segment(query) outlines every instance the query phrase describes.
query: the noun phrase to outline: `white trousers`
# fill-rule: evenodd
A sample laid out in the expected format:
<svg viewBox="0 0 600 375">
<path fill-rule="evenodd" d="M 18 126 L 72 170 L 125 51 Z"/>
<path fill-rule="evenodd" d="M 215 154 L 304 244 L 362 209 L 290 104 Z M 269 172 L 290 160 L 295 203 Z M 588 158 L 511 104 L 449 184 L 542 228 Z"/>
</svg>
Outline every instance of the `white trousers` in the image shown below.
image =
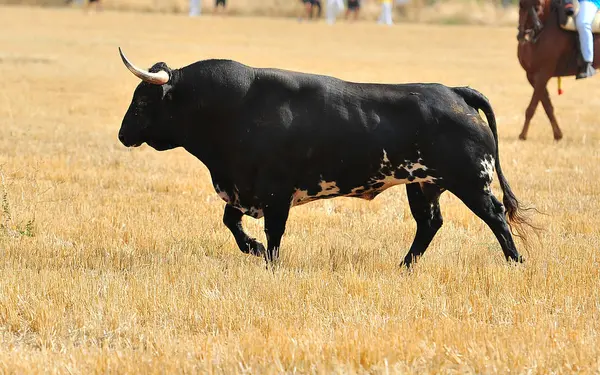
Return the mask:
<svg viewBox="0 0 600 375">
<path fill-rule="evenodd" d="M 327 4 L 326 15 L 327 23 L 331 24 L 335 23 L 337 17 L 344 9 L 344 4 L 343 0 L 327 0 Z"/>
<path fill-rule="evenodd" d="M 579 35 L 582 56 L 586 62 L 593 62 L 594 52 L 593 47 L 592 23 L 598 11 L 598 7 L 591 1 L 584 0 L 580 0 L 578 13 L 576 17 L 576 25 Z"/>
<path fill-rule="evenodd" d="M 390 3 L 382 3 L 381 13 L 378 20 L 378 23 L 383 24 L 391 25 L 393 24 L 392 17 L 392 4 Z"/>
<path fill-rule="evenodd" d="M 201 12 L 201 0 L 190 0 L 189 3 L 189 16 L 193 17 L 194 16 L 199 16 Z"/>
</svg>

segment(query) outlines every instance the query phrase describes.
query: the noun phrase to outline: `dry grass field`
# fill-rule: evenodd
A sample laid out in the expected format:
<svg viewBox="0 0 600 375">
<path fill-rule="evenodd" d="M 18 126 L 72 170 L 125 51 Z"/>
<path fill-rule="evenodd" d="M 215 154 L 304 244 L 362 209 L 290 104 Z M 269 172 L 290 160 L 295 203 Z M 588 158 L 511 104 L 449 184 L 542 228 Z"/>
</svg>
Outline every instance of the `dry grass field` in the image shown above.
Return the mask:
<svg viewBox="0 0 600 375">
<path fill-rule="evenodd" d="M 565 95 L 557 98 L 555 80 L 549 85 L 566 139 L 556 144 L 540 107 L 526 143 L 517 140 L 531 90 L 516 59 L 516 27 L 400 25 L 386 28 L 368 22 L 349 25 L 301 24 L 289 19 L 202 17 L 107 12 L 87 15 L 78 10 L 0 7 L 0 199 L 0 373 L 46 373 L 69 374 L 110 373 L 531 373 L 600 373 L 600 79 L 564 80 Z M 543 229 L 527 251 L 518 243 L 527 263 L 508 266 L 491 231 L 451 194 L 442 195 L 444 226 L 412 273 L 397 267 L 413 239 L 415 228 L 403 187 L 392 188 L 371 202 L 347 198 L 315 202 L 292 210 L 283 242 L 281 265 L 266 271 L 263 260 L 241 254 L 221 220 L 224 204 L 213 190 L 206 168 L 182 149 L 160 153 L 145 145 L 129 151 L 117 141 L 117 132 L 138 80 L 124 68 L 117 53 L 119 45 L 137 65 L 147 67 L 162 59 L 174 68 L 211 57 L 230 58 L 249 64 L 328 74 L 355 81 L 393 82 L 436 81 L 451 85 L 470 85 L 488 95 L 495 109 L 499 123 L 501 163 L 517 197 L 546 214 L 533 217 Z M 248 230 L 263 240 L 262 222 L 244 218 Z"/>
</svg>

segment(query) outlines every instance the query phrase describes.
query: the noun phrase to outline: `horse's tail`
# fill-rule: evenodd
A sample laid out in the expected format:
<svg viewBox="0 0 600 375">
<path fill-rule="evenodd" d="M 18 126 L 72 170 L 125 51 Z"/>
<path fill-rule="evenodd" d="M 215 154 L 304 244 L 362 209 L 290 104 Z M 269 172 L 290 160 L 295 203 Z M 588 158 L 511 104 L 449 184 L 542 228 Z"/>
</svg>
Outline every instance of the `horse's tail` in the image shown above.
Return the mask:
<svg viewBox="0 0 600 375">
<path fill-rule="evenodd" d="M 509 226 L 517 232 L 517 236 L 521 238 L 526 246 L 528 236 L 524 226 L 536 229 L 529 221 L 525 212 L 531 209 L 523 207 L 513 192 L 502 170 L 499 157 L 498 140 L 496 121 L 494 113 L 490 103 L 486 97 L 478 91 L 468 87 L 456 87 L 451 89 L 461 97 L 470 106 L 478 110 L 482 110 L 487 118 L 488 124 L 493 135 L 495 144 L 495 167 L 503 194 L 503 202 L 508 220 Z"/>
</svg>

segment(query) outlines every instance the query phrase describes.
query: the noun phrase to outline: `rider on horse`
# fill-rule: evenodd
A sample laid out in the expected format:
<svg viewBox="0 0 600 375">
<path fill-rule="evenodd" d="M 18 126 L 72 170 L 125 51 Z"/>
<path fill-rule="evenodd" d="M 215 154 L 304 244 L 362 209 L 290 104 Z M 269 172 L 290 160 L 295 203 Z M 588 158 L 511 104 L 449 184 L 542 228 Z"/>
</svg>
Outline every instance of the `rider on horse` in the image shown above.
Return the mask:
<svg viewBox="0 0 600 375">
<path fill-rule="evenodd" d="M 595 74 L 595 70 L 593 66 L 593 61 L 594 53 L 593 49 L 594 45 L 594 40 L 592 32 L 592 23 L 600 7 L 600 0 L 579 0 L 579 11 L 576 17 L 576 25 L 579 35 L 581 51 L 584 62 L 582 68 L 576 76 L 576 79 L 580 79 L 589 77 Z"/>
</svg>

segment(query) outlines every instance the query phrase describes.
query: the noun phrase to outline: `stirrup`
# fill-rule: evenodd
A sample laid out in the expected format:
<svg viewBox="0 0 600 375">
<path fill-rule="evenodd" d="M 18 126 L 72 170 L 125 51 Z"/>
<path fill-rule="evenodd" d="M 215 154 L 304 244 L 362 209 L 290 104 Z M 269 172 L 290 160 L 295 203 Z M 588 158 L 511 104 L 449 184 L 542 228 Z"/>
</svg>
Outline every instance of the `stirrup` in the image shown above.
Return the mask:
<svg viewBox="0 0 600 375">
<path fill-rule="evenodd" d="M 581 71 L 576 75 L 576 79 L 582 79 L 590 77 L 596 74 L 596 71 L 592 63 L 586 61 L 585 65 Z"/>
</svg>

